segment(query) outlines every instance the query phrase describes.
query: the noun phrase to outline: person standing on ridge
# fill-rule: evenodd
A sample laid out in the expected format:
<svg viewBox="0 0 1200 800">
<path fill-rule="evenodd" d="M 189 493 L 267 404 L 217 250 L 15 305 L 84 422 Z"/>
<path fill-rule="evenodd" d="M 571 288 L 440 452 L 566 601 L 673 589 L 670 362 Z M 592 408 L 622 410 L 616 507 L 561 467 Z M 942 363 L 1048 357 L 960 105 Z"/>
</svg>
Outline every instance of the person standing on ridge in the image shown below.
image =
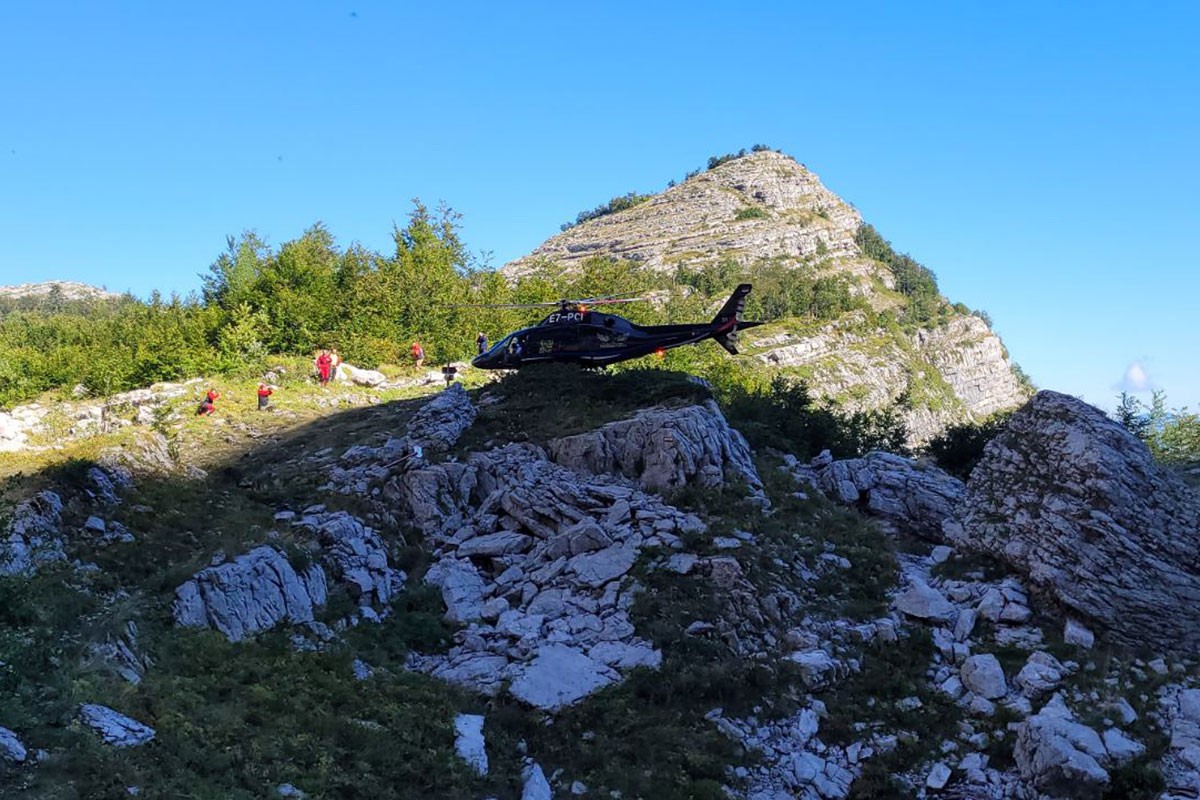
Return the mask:
<svg viewBox="0 0 1200 800">
<path fill-rule="evenodd" d="M 342 363 L 340 355 L 336 349 L 331 350 L 331 379 L 338 379 L 338 371 Z"/>
<path fill-rule="evenodd" d="M 488 347 L 488 341 L 487 336 L 482 332 L 479 333 L 476 339 L 477 353 L 481 355 L 487 351 Z"/>
<path fill-rule="evenodd" d="M 414 361 L 415 366 L 419 368 L 422 367 L 425 357 L 425 353 L 423 348 L 418 341 L 413 341 L 410 351 L 412 357 Z"/>
<path fill-rule="evenodd" d="M 319 380 L 321 386 L 327 385 L 331 378 L 332 358 L 328 350 L 322 350 L 321 354 L 317 357 L 316 362 Z"/>
<path fill-rule="evenodd" d="M 258 398 L 258 410 L 263 411 L 267 409 L 269 404 L 269 398 L 273 393 L 273 389 L 265 383 L 259 383 L 257 394 Z"/>
</svg>

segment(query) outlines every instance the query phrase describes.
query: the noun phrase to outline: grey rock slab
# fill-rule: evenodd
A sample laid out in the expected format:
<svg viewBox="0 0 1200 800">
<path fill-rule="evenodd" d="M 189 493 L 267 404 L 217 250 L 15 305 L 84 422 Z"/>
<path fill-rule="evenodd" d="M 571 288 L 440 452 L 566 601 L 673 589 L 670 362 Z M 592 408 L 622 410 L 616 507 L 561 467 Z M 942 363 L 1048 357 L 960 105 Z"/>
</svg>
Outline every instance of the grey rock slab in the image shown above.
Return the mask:
<svg viewBox="0 0 1200 800">
<path fill-rule="evenodd" d="M 528 704 L 544 710 L 555 711 L 579 701 L 599 689 L 619 679 L 619 675 L 610 668 L 593 660 L 579 650 L 561 644 L 543 645 L 531 663 L 521 669 L 520 674 L 511 684 L 510 691 L 517 698 Z"/>
<path fill-rule="evenodd" d="M 588 652 L 589 657 L 596 661 L 615 668 L 628 670 L 638 667 L 645 667 L 656 669 L 661 666 L 662 658 L 662 652 L 645 643 L 637 644 L 629 644 L 617 641 L 606 641 L 593 646 Z"/>
<path fill-rule="evenodd" d="M 957 611 L 956 607 L 937 590 L 920 581 L 914 580 L 911 586 L 898 597 L 895 602 L 895 607 L 903 613 L 916 618 L 940 622 L 952 622 L 955 618 Z"/>
<path fill-rule="evenodd" d="M 475 537 L 460 544 L 457 553 L 460 557 L 509 555 L 524 552 L 530 548 L 534 541 L 532 537 L 512 531 L 504 531 Z"/>
<path fill-rule="evenodd" d="M 1109 757 L 1117 764 L 1122 764 L 1139 757 L 1146 752 L 1146 747 L 1141 743 L 1130 738 L 1120 731 L 1114 728 L 1103 731 L 1102 740 Z"/>
<path fill-rule="evenodd" d="M 1082 623 L 1072 618 L 1068 618 L 1065 624 L 1064 633 L 1064 641 L 1068 644 L 1076 645 L 1086 649 L 1091 649 L 1094 644 L 1094 634 Z"/>
<path fill-rule="evenodd" d="M 118 747 L 126 747 L 142 745 L 152 740 L 155 736 L 155 730 L 106 706 L 91 704 L 83 704 L 79 710 L 79 716 L 84 723 L 98 732 L 107 744 Z"/>
<path fill-rule="evenodd" d="M 485 583 L 475 566 L 466 559 L 443 558 L 432 566 L 425 574 L 424 580 L 427 584 L 441 588 L 443 600 L 447 607 L 446 617 L 447 621 L 463 623 L 481 619 L 484 600 Z"/>
<path fill-rule="evenodd" d="M 522 774 L 523 782 L 521 800 L 552 800 L 553 794 L 549 783 L 540 765 L 530 760 L 523 767 Z"/>
<path fill-rule="evenodd" d="M 1068 672 L 1066 668 L 1056 659 L 1048 653 L 1039 651 L 1030 655 L 1026 663 L 1014 678 L 1014 683 L 1027 697 L 1036 698 L 1050 693 L 1057 689 Z"/>
<path fill-rule="evenodd" d="M 715 402 L 709 400 L 702 404 L 677 408 L 654 408 L 641 410 L 631 418 L 610 423 L 597 430 L 552 441 L 548 447 L 551 459 L 581 473 L 622 475 L 639 481 L 644 487 L 661 491 L 679 488 L 694 480 L 706 487 L 719 487 L 735 477 L 760 490 L 762 484 L 755 468 L 748 443 L 738 432 L 730 427 Z"/>
<path fill-rule="evenodd" d="M 488 761 L 483 733 L 484 719 L 483 715 L 457 714 L 454 723 L 456 736 L 455 741 L 455 749 L 457 754 L 473 768 L 478 775 L 485 776 L 488 772 Z"/>
<path fill-rule="evenodd" d="M 925 785 L 929 788 L 939 790 L 945 787 L 949 780 L 952 773 L 951 768 L 942 762 L 937 762 L 930 770 L 926 778 Z"/>
<path fill-rule="evenodd" d="M 637 548 L 627 544 L 618 544 L 593 553 L 585 553 L 572 557 L 567 563 L 567 569 L 575 574 L 582 583 L 593 588 L 601 586 L 616 578 L 623 576 L 631 569 L 637 558 L 638 552 Z"/>
</svg>

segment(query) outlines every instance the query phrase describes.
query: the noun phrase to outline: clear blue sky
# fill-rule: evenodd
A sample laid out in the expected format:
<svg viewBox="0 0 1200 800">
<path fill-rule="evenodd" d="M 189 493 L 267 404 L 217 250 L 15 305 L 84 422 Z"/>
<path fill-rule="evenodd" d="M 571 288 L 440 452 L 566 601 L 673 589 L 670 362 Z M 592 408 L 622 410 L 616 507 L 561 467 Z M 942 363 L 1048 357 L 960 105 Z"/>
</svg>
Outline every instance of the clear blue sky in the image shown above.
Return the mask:
<svg viewBox="0 0 1200 800">
<path fill-rule="evenodd" d="M 499 265 L 532 249 L 578 212 L 631 190 L 656 191 L 716 155 L 763 142 L 803 161 L 896 245 L 933 269 L 948 297 L 988 311 L 1012 353 L 1038 383 L 1109 406 L 1122 379 L 1166 389 L 1172 405 L 1200 406 L 1200 270 L 1195 239 L 1200 230 L 1200 51 L 1195 4 L 1023 3 L 462 3 L 354 2 L 8 3 L 0 12 L 0 284 L 70 278 L 146 296 L 151 289 L 191 291 L 230 235 L 253 228 L 276 246 L 321 219 L 341 241 L 389 251 L 392 222 L 404 223 L 414 197 L 461 211 L 466 244 Z"/>
</svg>

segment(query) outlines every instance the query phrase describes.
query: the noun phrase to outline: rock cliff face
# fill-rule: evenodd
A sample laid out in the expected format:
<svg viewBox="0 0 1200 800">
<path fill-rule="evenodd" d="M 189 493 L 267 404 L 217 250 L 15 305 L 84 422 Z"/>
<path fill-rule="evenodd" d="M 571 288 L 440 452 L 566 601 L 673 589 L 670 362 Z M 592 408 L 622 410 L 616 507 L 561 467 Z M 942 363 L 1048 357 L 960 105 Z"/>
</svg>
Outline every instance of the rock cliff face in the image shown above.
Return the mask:
<svg viewBox="0 0 1200 800">
<path fill-rule="evenodd" d="M 1052 594 L 1063 604 L 1108 628 L 1116 639 L 1131 644 L 1149 644 L 1167 650 L 1195 650 L 1200 641 L 1200 496 L 1172 473 L 1156 465 L 1143 444 L 1099 410 L 1069 396 L 1043 390 L 1012 418 L 1005 430 L 986 447 L 985 454 L 969 480 L 962 524 L 947 526 L 947 532 L 966 547 L 994 554 L 1028 575 L 1034 585 Z"/>
<path fill-rule="evenodd" d="M 899 404 L 913 444 L 923 443 L 951 424 L 984 419 L 993 413 L 1020 405 L 1029 395 L 1016 377 L 1001 340 L 979 316 L 954 317 L 943 325 L 906 334 L 868 326 L 863 314 L 854 314 L 831 323 L 812 335 L 780 334 L 751 341 L 755 357 L 765 365 L 777 367 L 806 378 L 815 396 L 838 400 L 847 411 L 867 410 Z"/>
</svg>

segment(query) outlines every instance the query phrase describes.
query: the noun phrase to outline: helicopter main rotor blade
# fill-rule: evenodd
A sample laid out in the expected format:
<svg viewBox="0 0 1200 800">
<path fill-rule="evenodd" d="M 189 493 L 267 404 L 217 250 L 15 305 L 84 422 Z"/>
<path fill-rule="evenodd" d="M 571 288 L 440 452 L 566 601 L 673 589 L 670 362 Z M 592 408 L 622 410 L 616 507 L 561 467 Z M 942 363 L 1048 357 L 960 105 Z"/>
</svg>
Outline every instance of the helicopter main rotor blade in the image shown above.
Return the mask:
<svg viewBox="0 0 1200 800">
<path fill-rule="evenodd" d="M 503 308 L 518 309 L 525 308 L 557 307 L 565 305 L 575 305 L 584 306 L 614 304 L 636 302 L 648 299 L 644 297 L 611 295 L 599 297 L 582 299 L 564 299 L 560 300 L 530 303 L 471 304 L 450 304 L 443 307 Z"/>
<path fill-rule="evenodd" d="M 526 304 L 450 304 L 443 307 L 461 308 L 463 307 L 484 308 L 530 308 L 560 306 L 560 302 L 555 301 L 553 302 L 525 303 Z"/>
</svg>

